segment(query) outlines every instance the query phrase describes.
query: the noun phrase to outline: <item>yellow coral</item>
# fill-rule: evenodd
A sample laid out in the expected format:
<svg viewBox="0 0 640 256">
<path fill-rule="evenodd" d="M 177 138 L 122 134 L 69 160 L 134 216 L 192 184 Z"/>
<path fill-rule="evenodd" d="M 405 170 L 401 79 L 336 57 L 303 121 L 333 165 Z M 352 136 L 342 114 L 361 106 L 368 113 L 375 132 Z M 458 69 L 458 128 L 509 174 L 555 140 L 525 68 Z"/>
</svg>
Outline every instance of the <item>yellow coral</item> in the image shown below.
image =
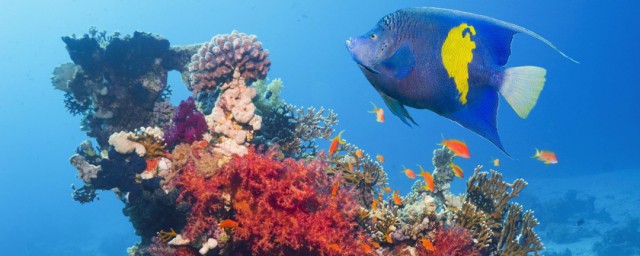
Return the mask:
<svg viewBox="0 0 640 256">
<path fill-rule="evenodd" d="M 157 233 L 158 238 L 159 238 L 165 243 L 177 236 L 177 234 L 171 227 L 170 231 L 164 231 L 162 230 L 158 232 Z"/>
</svg>

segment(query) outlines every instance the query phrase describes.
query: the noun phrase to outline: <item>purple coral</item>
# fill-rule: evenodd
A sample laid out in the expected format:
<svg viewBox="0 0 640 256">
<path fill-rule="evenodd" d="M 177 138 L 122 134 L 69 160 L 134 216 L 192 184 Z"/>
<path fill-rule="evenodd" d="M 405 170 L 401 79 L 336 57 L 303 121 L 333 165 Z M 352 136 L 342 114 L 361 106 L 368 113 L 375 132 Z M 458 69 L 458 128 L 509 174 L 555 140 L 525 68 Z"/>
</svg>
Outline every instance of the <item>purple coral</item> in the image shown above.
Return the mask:
<svg viewBox="0 0 640 256">
<path fill-rule="evenodd" d="M 171 148 L 180 143 L 193 143 L 194 141 L 202 139 L 203 134 L 207 129 L 207 125 L 203 114 L 197 110 L 195 101 L 191 96 L 185 101 L 181 101 L 172 120 L 172 124 L 166 128 L 165 137 L 165 142 L 169 148 Z"/>
<path fill-rule="evenodd" d="M 269 54 L 268 50 L 262 48 L 262 43 L 258 41 L 256 36 L 238 32 L 234 30 L 231 34 L 216 35 L 210 41 L 203 44 L 196 54 L 192 56 L 189 66 L 190 82 L 189 89 L 196 92 L 215 89 L 219 84 L 229 82 L 233 77 L 234 69 L 238 70 L 242 78 L 247 79 L 249 83 L 258 79 L 264 79 L 270 67 L 271 62 L 267 58 Z"/>
</svg>

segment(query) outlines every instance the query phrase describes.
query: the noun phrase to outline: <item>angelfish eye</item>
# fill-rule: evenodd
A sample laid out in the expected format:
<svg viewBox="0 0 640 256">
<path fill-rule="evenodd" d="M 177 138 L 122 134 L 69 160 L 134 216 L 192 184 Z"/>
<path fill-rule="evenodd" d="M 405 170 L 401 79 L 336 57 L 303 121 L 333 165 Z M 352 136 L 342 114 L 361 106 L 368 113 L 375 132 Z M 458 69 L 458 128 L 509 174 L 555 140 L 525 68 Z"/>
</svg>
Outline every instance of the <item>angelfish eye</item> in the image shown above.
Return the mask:
<svg viewBox="0 0 640 256">
<path fill-rule="evenodd" d="M 376 39 L 377 37 L 377 35 L 375 34 L 371 34 L 370 37 L 370 39 Z"/>
</svg>

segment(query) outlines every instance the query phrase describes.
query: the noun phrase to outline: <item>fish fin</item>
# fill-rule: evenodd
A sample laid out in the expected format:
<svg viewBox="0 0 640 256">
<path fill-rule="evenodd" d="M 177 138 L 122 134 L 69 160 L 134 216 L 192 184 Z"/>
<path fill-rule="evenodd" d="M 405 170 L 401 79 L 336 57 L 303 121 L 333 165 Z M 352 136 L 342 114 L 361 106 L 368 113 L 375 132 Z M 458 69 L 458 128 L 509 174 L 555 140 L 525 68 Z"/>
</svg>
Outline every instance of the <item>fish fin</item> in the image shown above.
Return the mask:
<svg viewBox="0 0 640 256">
<path fill-rule="evenodd" d="M 579 64 L 579 62 L 567 55 L 546 39 L 534 32 L 523 27 L 493 18 L 481 15 L 454 10 L 448 9 L 429 7 L 424 7 L 428 11 L 438 13 L 449 18 L 453 16 L 463 21 L 467 20 L 469 24 L 475 27 L 480 35 L 482 30 L 490 32 L 491 37 L 487 37 L 487 42 L 493 47 L 489 47 L 494 51 L 498 64 L 502 66 L 506 63 L 510 54 L 510 46 L 514 33 L 522 33 L 532 37 L 546 44 L 562 56 L 571 61 Z"/>
<path fill-rule="evenodd" d="M 533 66 L 524 66 L 518 67 L 509 68 L 504 71 L 503 80 L 499 88 L 499 92 L 503 95 L 509 104 L 520 117 L 524 119 L 526 118 L 535 105 L 540 94 L 544 86 L 546 71 L 544 68 Z"/>
<path fill-rule="evenodd" d="M 497 116 L 498 96 L 496 91 L 489 87 L 484 87 L 473 92 L 467 105 L 462 110 L 442 115 L 456 122 L 466 128 L 478 134 L 491 142 L 504 152 L 508 157 L 509 155 L 504 148 L 500 140 L 497 130 L 497 124 L 496 120 Z"/>
<path fill-rule="evenodd" d="M 394 53 L 393 55 L 388 58 L 377 65 L 374 69 L 390 77 L 398 79 L 404 79 L 410 74 L 413 69 L 415 65 L 415 56 L 408 43 L 403 43 Z"/>
<path fill-rule="evenodd" d="M 407 121 L 407 119 L 417 126 L 419 126 L 418 125 L 410 115 L 404 106 L 398 101 L 381 92 L 379 92 L 388 108 L 390 109 L 393 114 L 397 116 L 406 124 L 410 126 L 412 125 Z"/>
</svg>

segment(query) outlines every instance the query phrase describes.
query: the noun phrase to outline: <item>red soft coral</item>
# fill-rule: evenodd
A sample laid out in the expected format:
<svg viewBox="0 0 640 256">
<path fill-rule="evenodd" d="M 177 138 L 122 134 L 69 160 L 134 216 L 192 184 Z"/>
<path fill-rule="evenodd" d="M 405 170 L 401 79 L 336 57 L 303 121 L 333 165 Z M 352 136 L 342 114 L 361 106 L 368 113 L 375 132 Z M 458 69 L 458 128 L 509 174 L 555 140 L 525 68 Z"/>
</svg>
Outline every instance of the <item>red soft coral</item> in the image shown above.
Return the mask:
<svg viewBox="0 0 640 256">
<path fill-rule="evenodd" d="M 211 233 L 223 216 L 231 218 L 239 223 L 239 227 L 231 231 L 233 238 L 233 249 L 249 251 L 256 255 L 332 255 L 364 255 L 366 236 L 354 220 L 358 207 L 348 192 L 341 189 L 332 197 L 331 189 L 337 180 L 327 177 L 323 171 L 327 164 L 318 160 L 305 163 L 291 159 L 277 160 L 277 153 L 272 151 L 261 154 L 250 148 L 248 155 L 236 156 L 209 179 L 198 176 L 191 166 L 185 168 L 178 182 L 181 193 L 180 199 L 187 201 L 192 205 L 188 223 L 181 233 L 188 239 L 194 239 L 203 234 Z M 230 203 L 233 211 L 225 212 L 225 208 Z M 229 201 L 225 200 L 223 195 L 228 195 Z"/>
<path fill-rule="evenodd" d="M 479 253 L 474 245 L 471 233 L 467 230 L 461 227 L 454 227 L 437 229 L 433 241 L 433 245 L 435 250 L 431 251 L 427 250 L 424 246 L 420 245 L 418 247 L 420 255 L 439 256 L 479 256 Z"/>
</svg>

